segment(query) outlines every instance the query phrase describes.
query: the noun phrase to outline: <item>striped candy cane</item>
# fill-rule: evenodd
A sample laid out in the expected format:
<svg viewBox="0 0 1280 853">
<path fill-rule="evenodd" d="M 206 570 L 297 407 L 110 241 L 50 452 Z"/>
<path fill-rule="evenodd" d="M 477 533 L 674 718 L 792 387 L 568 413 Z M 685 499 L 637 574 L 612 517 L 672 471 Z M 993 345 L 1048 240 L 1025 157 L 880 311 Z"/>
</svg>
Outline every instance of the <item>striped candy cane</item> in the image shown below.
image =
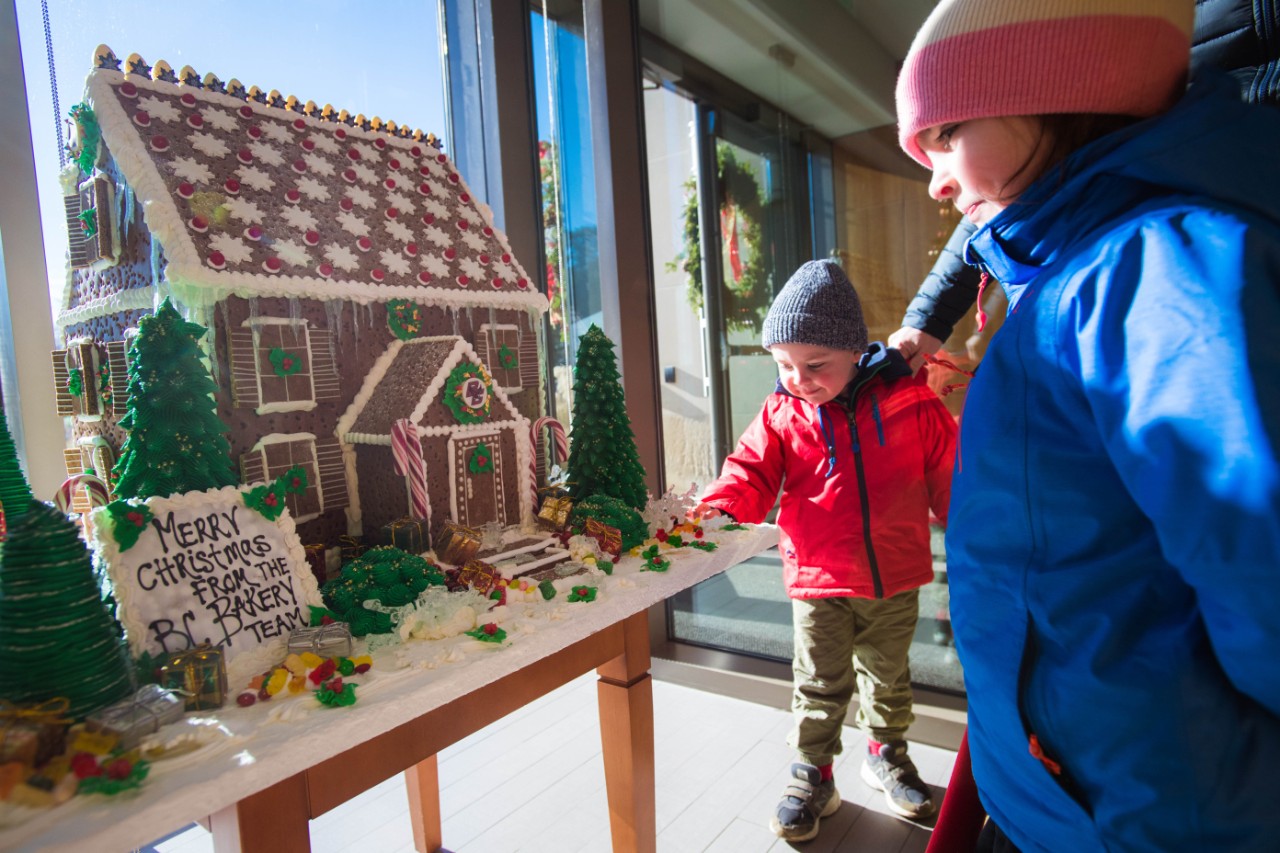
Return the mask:
<svg viewBox="0 0 1280 853">
<path fill-rule="evenodd" d="M 563 424 L 556 419 L 549 416 L 543 416 L 534 421 L 531 426 L 531 440 L 534 450 L 530 463 L 530 480 L 535 508 L 539 497 L 538 490 L 542 472 L 545 446 L 543 442 L 544 429 L 550 432 L 553 438 L 553 451 L 552 458 L 553 464 L 562 464 L 566 462 L 569 454 L 569 445 Z"/>
<path fill-rule="evenodd" d="M 398 419 L 393 423 L 391 432 L 392 446 L 396 472 L 407 478 L 410 496 L 411 517 L 430 521 L 430 511 L 427 496 L 426 469 L 416 425 L 409 419 Z"/>
<path fill-rule="evenodd" d="M 69 514 L 73 499 L 78 488 L 87 491 L 90 507 L 104 506 L 111 501 L 107 485 L 102 479 L 91 474 L 82 473 L 70 476 L 62 483 L 54 499 L 55 506 L 65 514 Z"/>
</svg>

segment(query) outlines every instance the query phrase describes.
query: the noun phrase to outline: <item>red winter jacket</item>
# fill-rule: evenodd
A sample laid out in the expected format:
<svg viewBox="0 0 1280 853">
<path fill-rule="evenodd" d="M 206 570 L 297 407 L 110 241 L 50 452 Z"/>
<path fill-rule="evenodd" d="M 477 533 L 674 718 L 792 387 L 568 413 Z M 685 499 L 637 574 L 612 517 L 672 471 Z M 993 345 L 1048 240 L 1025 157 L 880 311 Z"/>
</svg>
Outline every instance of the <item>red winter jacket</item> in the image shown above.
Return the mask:
<svg viewBox="0 0 1280 853">
<path fill-rule="evenodd" d="M 780 384 L 724 463 L 721 476 L 706 488 L 702 500 L 743 522 L 760 523 L 771 509 L 780 488 L 782 492 L 778 522 L 788 595 L 794 598 L 845 596 L 885 598 L 932 581 L 929 510 L 946 524 L 956 431 L 954 419 L 926 384 L 923 371 L 914 379 L 898 352 L 873 343 L 849 389 L 836 400 L 816 407 L 787 393 Z M 845 404 L 851 392 L 854 403 L 852 414 Z"/>
</svg>

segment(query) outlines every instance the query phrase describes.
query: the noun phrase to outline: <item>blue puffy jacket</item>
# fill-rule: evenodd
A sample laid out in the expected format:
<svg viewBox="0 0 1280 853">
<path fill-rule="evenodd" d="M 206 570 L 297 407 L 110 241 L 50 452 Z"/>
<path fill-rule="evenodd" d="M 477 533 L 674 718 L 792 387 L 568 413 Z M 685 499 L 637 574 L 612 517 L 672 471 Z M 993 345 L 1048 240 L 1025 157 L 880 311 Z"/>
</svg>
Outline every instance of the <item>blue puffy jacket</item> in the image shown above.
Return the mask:
<svg viewBox="0 0 1280 853">
<path fill-rule="evenodd" d="M 1080 150 L 972 237 L 967 252 L 1005 286 L 1011 310 L 971 384 L 961 429 L 947 541 L 953 623 L 967 683 L 971 761 L 985 807 L 1017 845 L 1027 851 L 1276 850 L 1280 843 L 1280 478 L 1280 110 L 1244 105 L 1225 77 L 1197 83 L 1172 111 L 1107 136 Z"/>
</svg>

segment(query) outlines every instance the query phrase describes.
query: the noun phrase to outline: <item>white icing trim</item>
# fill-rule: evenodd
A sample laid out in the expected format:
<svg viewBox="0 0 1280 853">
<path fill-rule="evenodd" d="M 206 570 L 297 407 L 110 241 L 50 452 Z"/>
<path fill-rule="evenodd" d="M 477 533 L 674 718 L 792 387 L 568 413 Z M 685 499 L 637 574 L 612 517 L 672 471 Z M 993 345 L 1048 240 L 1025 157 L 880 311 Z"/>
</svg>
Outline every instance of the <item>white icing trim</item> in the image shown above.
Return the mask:
<svg viewBox="0 0 1280 853">
<path fill-rule="evenodd" d="M 267 445 L 297 441 L 308 440 L 314 443 L 317 439 L 315 434 L 307 432 L 299 432 L 295 433 L 276 433 L 270 434 L 260 437 L 249 452 L 261 452 Z"/>
<path fill-rule="evenodd" d="M 308 320 L 302 319 L 295 319 L 283 317 L 264 316 L 248 317 L 240 323 L 243 328 L 255 328 L 268 325 L 290 325 L 301 326 L 305 328 L 309 328 Z"/>
<path fill-rule="evenodd" d="M 335 433 L 340 440 L 348 433 L 369 400 L 402 347 L 407 342 L 399 339 L 392 342 L 369 370 L 359 391 L 337 422 Z"/>
<path fill-rule="evenodd" d="M 285 401 L 262 404 L 254 410 L 256 414 L 261 415 L 277 413 L 300 411 L 313 411 L 317 406 L 315 399 L 307 401 Z"/>
<path fill-rule="evenodd" d="M 156 289 L 153 285 L 141 288 L 134 288 L 114 293 L 102 298 L 82 304 L 73 309 L 67 309 L 60 313 L 57 319 L 57 325 L 62 328 L 89 320 L 137 309 L 154 309 Z M 74 277 L 69 270 L 69 276 Z"/>
</svg>

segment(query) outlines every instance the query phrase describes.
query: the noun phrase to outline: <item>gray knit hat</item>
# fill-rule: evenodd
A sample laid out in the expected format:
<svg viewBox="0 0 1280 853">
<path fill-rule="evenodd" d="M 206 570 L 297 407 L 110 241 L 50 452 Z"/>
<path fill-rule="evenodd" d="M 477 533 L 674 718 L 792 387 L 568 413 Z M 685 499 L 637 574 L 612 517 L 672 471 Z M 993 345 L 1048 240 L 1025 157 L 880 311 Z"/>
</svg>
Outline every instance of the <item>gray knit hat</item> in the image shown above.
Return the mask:
<svg viewBox="0 0 1280 853">
<path fill-rule="evenodd" d="M 813 345 L 832 349 L 865 352 L 868 346 L 868 332 L 857 293 L 842 269 L 835 261 L 807 261 L 791 277 L 775 299 L 764 321 L 762 335 L 762 346 L 767 349 L 778 343 L 793 343 Z"/>
</svg>

